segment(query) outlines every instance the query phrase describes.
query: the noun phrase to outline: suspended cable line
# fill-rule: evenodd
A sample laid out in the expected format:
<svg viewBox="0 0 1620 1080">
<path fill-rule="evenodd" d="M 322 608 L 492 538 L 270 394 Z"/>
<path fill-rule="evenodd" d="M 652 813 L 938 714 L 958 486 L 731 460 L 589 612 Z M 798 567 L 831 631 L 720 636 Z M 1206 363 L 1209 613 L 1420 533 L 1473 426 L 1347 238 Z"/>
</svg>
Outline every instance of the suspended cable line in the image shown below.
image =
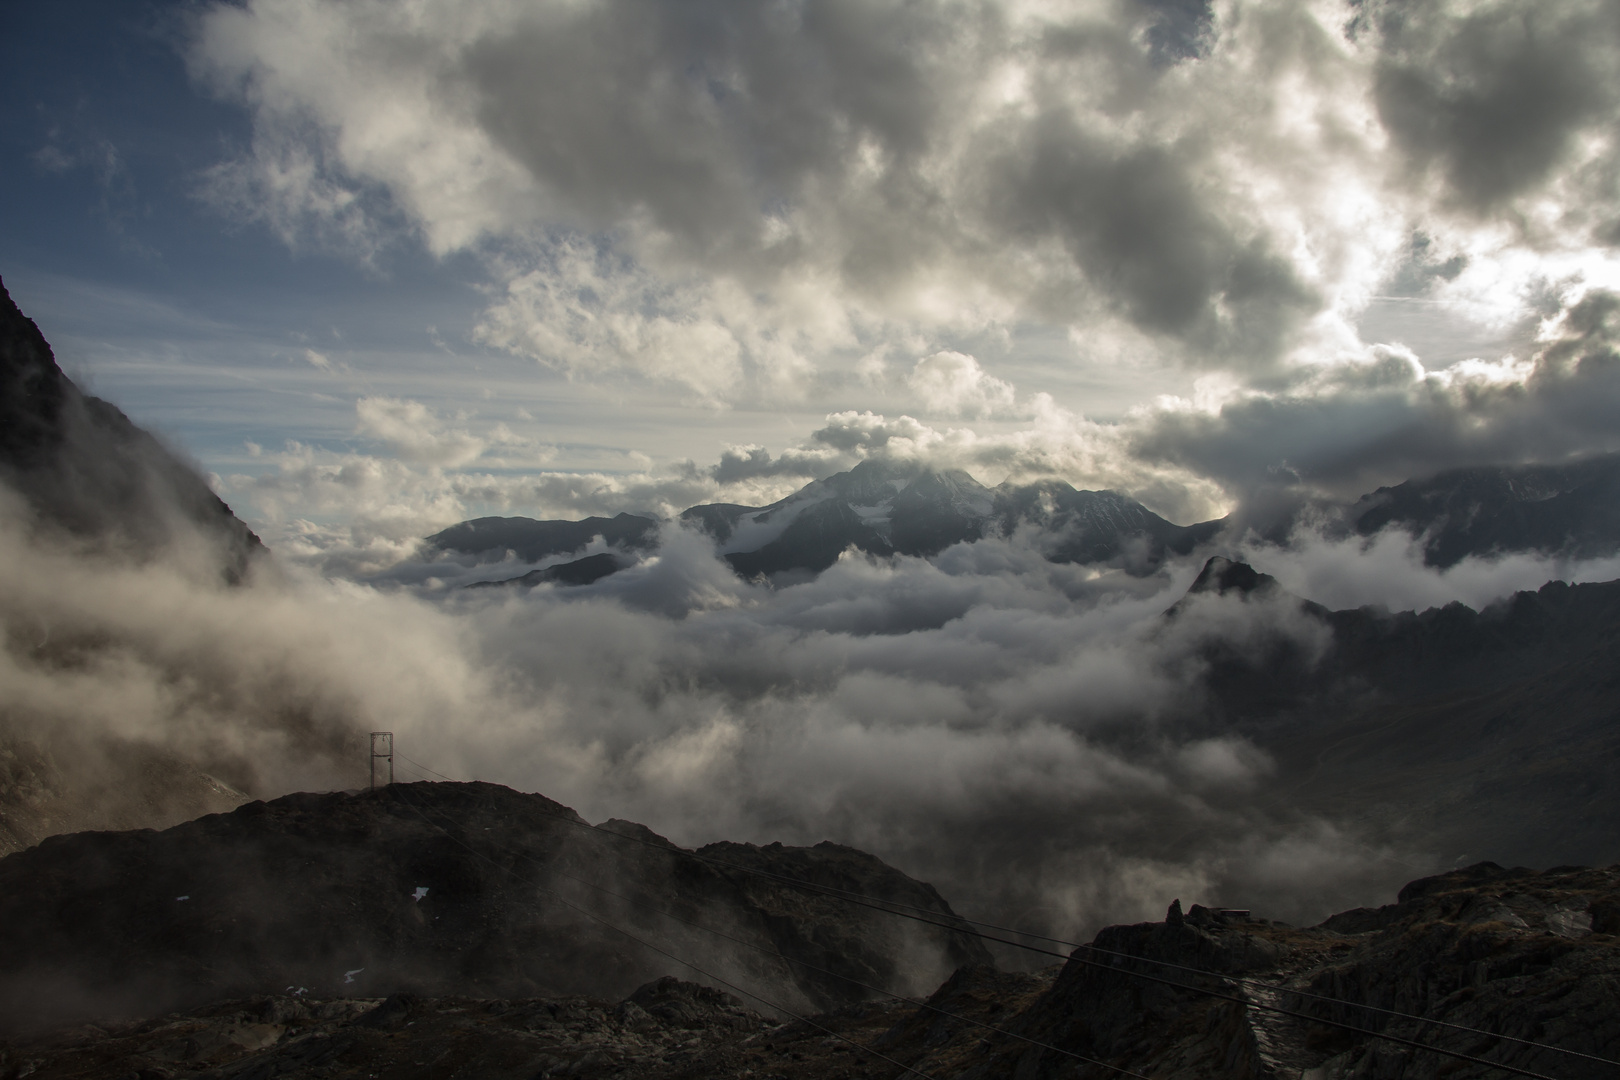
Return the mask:
<svg viewBox="0 0 1620 1080">
<path fill-rule="evenodd" d="M 1296 989 L 1078 943 L 957 917 L 961 926 L 930 917 L 945 914 L 897 901 L 891 901 L 705 856 L 697 852 L 606 829 L 575 816 L 542 810 L 546 815 L 592 831 L 705 863 L 714 868 L 753 875 L 931 926 L 1035 953 L 1081 964 L 1282 1015 L 1541 1080 L 1556 1080 L 1543 1074 L 1410 1039 L 1246 998 L 1239 997 L 1068 953 L 1064 953 L 974 930 L 971 923 L 1034 939 L 1066 945 L 1126 961 L 1151 964 L 1256 989 L 1378 1013 L 1398 1019 L 1421 1023 L 1618 1067 L 1620 1062 L 1573 1050 L 1362 1003 L 1343 1000 Z M 417 768 L 454 783 L 461 783 L 405 757 Z"/>
<path fill-rule="evenodd" d="M 866 1047 L 852 1038 L 803 1016 L 757 993 L 743 988 L 697 965 L 618 926 L 609 920 L 573 903 L 554 891 L 533 883 L 528 883 L 564 906 L 669 959 L 712 981 L 760 1002 L 775 1011 L 851 1045 L 860 1052 L 872 1055 L 924 1080 L 934 1080 L 929 1075 L 879 1051 Z M 408 799 L 399 794 L 396 788 L 394 796 L 418 814 L 427 824 L 476 857 L 516 878 L 516 871 L 489 858 L 432 821 Z"/>
<path fill-rule="evenodd" d="M 1142 1074 L 943 1009 L 926 1001 L 921 1001 L 862 981 L 852 976 L 826 969 L 801 959 L 684 918 L 662 908 L 643 897 L 630 896 L 546 864 L 519 852 L 518 857 L 552 873 L 619 899 L 639 906 L 681 924 L 815 972 L 832 977 L 900 1002 L 918 1007 L 1076 1060 L 1140 1080 L 1152 1080 Z M 448 837 L 452 834 L 427 818 L 420 808 L 411 805 L 418 815 Z"/>
</svg>

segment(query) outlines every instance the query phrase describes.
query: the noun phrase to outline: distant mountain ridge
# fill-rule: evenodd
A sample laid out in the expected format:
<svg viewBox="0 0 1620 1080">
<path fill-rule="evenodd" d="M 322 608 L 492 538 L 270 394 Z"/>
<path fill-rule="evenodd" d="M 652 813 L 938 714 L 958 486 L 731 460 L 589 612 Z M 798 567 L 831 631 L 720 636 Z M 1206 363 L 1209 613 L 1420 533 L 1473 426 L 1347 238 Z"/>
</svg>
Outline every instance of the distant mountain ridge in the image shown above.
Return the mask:
<svg viewBox="0 0 1620 1080">
<path fill-rule="evenodd" d="M 718 503 L 693 507 L 680 516 L 714 535 L 728 561 L 745 577 L 826 569 L 850 546 L 873 555 L 932 556 L 955 544 L 1032 529 L 1049 560 L 1062 563 L 1118 562 L 1132 569 L 1152 569 L 1171 551 L 1184 554 L 1220 531 L 1220 521 L 1182 527 L 1167 521 L 1128 497 L 1114 491 L 1079 491 L 1059 479 L 987 488 L 961 469 L 935 469 L 922 463 L 875 460 L 863 461 L 848 472 L 817 481 L 765 508 Z"/>
<path fill-rule="evenodd" d="M 1172 555 L 1187 555 L 1221 535 L 1231 522 L 1224 518 L 1177 526 L 1121 492 L 1080 490 L 1056 478 L 987 488 L 962 469 L 936 469 L 923 463 L 874 459 L 812 483 L 766 507 L 717 502 L 689 507 L 678 519 L 710 535 L 723 557 L 745 578 L 820 573 L 851 548 L 876 556 L 933 556 L 954 544 L 1024 533 L 1052 562 L 1117 566 L 1134 573 L 1151 572 Z M 1421 541 L 1427 565 L 1445 568 L 1464 559 L 1530 551 L 1588 559 L 1620 553 L 1620 454 L 1559 465 L 1472 467 L 1377 489 L 1350 504 L 1317 504 L 1314 511 L 1331 537 L 1370 536 L 1393 527 Z M 622 514 L 574 521 L 540 521 L 524 518 L 479 518 L 427 537 L 431 549 L 479 556 L 479 562 L 498 562 L 509 553 L 529 562 L 580 551 L 595 538 L 628 554 L 655 548 L 658 524 L 653 518 Z M 1260 527 L 1259 534 L 1284 544 L 1299 520 L 1291 516 Z"/>
<path fill-rule="evenodd" d="M 1424 539 L 1425 561 L 1431 566 L 1451 567 L 1466 557 L 1525 551 L 1593 558 L 1620 552 L 1620 454 L 1610 454 L 1567 464 L 1479 467 L 1451 470 L 1423 479 L 1377 489 L 1347 509 L 1347 525 L 1364 537 L 1394 525 Z"/>
<path fill-rule="evenodd" d="M 599 537 L 608 544 L 631 550 L 643 550 L 655 546 L 659 521 L 647 517 L 621 513 L 612 518 L 590 517 L 580 520 L 539 520 L 523 517 L 484 517 L 462 522 L 425 538 L 425 543 L 437 550 L 474 556 L 481 562 L 499 562 L 511 553 L 523 562 L 536 562 L 549 557 L 577 552 Z"/>
<path fill-rule="evenodd" d="M 809 484 L 777 502 L 761 507 L 721 503 L 696 505 L 680 513 L 679 520 L 711 536 L 724 558 L 745 578 L 819 573 L 850 548 L 881 557 L 893 555 L 933 556 L 953 545 L 1028 530 L 1050 560 L 1061 563 L 1112 563 L 1136 572 L 1151 571 L 1170 553 L 1186 554 L 1221 531 L 1224 520 L 1179 527 L 1115 491 L 1081 491 L 1058 479 L 987 488 L 962 469 L 937 469 L 922 463 L 873 459 Z M 652 518 L 621 513 L 614 518 L 592 517 L 577 521 L 488 516 L 463 522 L 425 538 L 427 551 L 474 556 L 480 565 L 511 559 L 529 563 L 580 552 L 597 540 L 628 556 L 655 549 L 659 523 Z M 505 579 L 509 582 L 586 584 L 637 561 L 603 554 Z"/>
</svg>

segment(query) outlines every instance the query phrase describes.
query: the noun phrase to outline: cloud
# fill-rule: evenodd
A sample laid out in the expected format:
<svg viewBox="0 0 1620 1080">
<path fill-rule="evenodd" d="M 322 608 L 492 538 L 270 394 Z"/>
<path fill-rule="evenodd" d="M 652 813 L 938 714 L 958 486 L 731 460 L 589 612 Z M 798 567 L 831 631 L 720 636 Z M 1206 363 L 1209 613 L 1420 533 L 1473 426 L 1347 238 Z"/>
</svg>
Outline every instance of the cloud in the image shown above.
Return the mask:
<svg viewBox="0 0 1620 1080">
<path fill-rule="evenodd" d="M 1576 296 L 1548 326 L 1536 351 L 1530 358 L 1464 362 L 1430 372 L 1406 349 L 1378 346 L 1338 364 L 1325 365 L 1276 390 L 1244 390 L 1204 410 L 1187 404 L 1144 413 L 1126 434 L 1135 456 L 1193 468 L 1237 494 L 1292 487 L 1349 495 L 1456 466 L 1558 460 L 1620 448 L 1611 420 L 1620 404 L 1620 374 L 1614 345 L 1620 299 L 1606 290 L 1590 290 Z"/>
<path fill-rule="evenodd" d="M 953 351 L 942 351 L 918 360 L 908 378 L 909 385 L 922 399 L 928 409 L 937 413 L 966 416 L 986 416 L 1011 409 L 1014 399 L 1014 389 L 1011 384 L 986 374 L 974 357 Z"/>
<path fill-rule="evenodd" d="M 782 365 L 835 370 L 882 344 L 936 340 L 912 355 L 938 353 L 951 333 L 1037 321 L 1082 328 L 1090 336 L 1164 351 L 1190 364 L 1266 371 L 1314 333 L 1318 315 L 1343 324 L 1396 258 L 1422 204 L 1390 190 L 1373 88 L 1377 49 L 1346 37 L 1349 8 L 1265 3 L 1240 7 L 1105 0 L 1061 9 L 980 0 L 960 5 L 681 5 L 652 12 L 629 1 L 539 9 L 435 0 L 406 11 L 382 5 L 254 0 L 202 10 L 188 56 L 199 79 L 251 112 L 254 143 L 216 171 L 216 188 L 246 192 L 234 204 L 291 239 L 303 222 L 370 253 L 382 234 L 417 237 L 436 255 L 472 250 L 487 255 L 495 296 L 481 329 L 486 340 L 583 374 L 639 372 L 727 401 Z"/>
<path fill-rule="evenodd" d="M 446 429 L 442 421 L 426 406 L 419 402 L 385 397 L 362 397 L 356 402 L 357 426 L 360 433 L 382 441 L 402 460 L 441 467 L 462 467 L 474 461 L 484 452 L 486 442 L 462 430 Z"/>
<path fill-rule="evenodd" d="M 813 583 L 774 591 L 740 581 L 700 535 L 669 525 L 659 554 L 590 587 L 507 592 L 375 588 L 288 571 L 233 590 L 184 574 L 35 547 L 8 523 L 0 534 L 0 607 L 9 625 L 49 627 L 48 648 L 34 635 L 7 634 L 0 657 L 9 732 L 71 725 L 84 739 L 124 739 L 180 756 L 262 796 L 297 787 L 346 785 L 363 770 L 362 731 L 392 729 L 405 756 L 437 770 L 544 791 L 595 817 L 636 817 L 688 844 L 723 838 L 800 843 L 831 839 L 867 848 L 940 885 L 961 908 L 1070 932 L 1163 907 L 1165 881 L 1192 882 L 1214 902 L 1252 867 L 1308 846 L 1323 864 L 1367 872 L 1367 859 L 1343 842 L 1322 854 L 1321 823 L 1269 816 L 1255 806 L 1271 767 L 1265 754 L 1241 740 L 1183 731 L 1178 716 L 1198 699 L 1199 635 L 1241 640 L 1248 609 L 1211 601 L 1163 635 L 1157 615 L 1191 578 L 1192 566 L 1150 581 L 1052 565 L 1020 545 L 992 541 L 943 560 L 845 558 Z M 1316 911 L 1318 882 L 1275 869 L 1275 912 Z M 1167 841 L 1163 821 L 1189 827 L 1185 841 Z"/>
<path fill-rule="evenodd" d="M 707 471 L 720 485 L 729 485 L 752 479 L 785 477 L 807 479 L 820 479 L 854 464 L 854 459 L 838 452 L 821 449 L 788 449 L 774 459 L 766 448 L 759 446 L 730 447 L 722 452 L 719 462 Z"/>
<path fill-rule="evenodd" d="M 1413 171 L 1438 174 L 1453 202 L 1470 212 L 1484 216 L 1521 197 L 1560 187 L 1584 188 L 1583 181 L 1614 172 L 1616 149 L 1609 138 L 1620 104 L 1615 77 L 1620 58 L 1620 26 L 1601 3 L 1571 3 L 1552 8 L 1513 0 L 1479 5 L 1371 5 L 1360 19 L 1376 28 L 1380 43 L 1373 87 L 1381 119 Z M 1613 191 L 1581 190 L 1588 207 L 1614 209 Z"/>
</svg>

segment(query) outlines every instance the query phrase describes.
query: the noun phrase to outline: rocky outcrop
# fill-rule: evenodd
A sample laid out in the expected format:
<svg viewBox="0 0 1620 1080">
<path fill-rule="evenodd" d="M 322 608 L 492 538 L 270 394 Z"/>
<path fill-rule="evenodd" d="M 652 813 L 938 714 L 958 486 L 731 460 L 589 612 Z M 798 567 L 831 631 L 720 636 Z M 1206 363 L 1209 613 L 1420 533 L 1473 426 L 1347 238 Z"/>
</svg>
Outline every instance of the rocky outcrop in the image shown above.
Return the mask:
<svg viewBox="0 0 1620 1080">
<path fill-rule="evenodd" d="M 1162 1080 L 1465 1080 L 1505 1075 L 1500 1070 L 1436 1053 L 1436 1048 L 1564 1080 L 1614 1076 L 1620 1043 L 1620 869 L 1531 871 L 1480 865 L 1410 884 L 1393 905 L 1344 913 L 1302 930 L 1241 913 L 1173 905 L 1166 921 L 1108 928 L 1060 968 L 1021 974 L 974 963 L 960 968 L 925 1001 L 875 1000 L 791 1018 L 725 990 L 667 976 L 618 999 L 564 995 L 514 999 L 330 996 L 291 987 L 288 993 L 227 1001 L 169 1016 L 77 1027 L 0 1046 L 0 1077 L 90 1080 L 196 1075 L 216 1080 L 453 1074 L 515 1080 L 570 1077 L 663 1080 L 702 1076 L 769 1076 L 792 1080 L 920 1075 L 965 1080 L 1098 1080 L 1127 1073 Z M 1366 1005 L 1422 1017 L 1391 1016 Z"/>
<path fill-rule="evenodd" d="M 952 925 L 958 920 L 939 894 L 868 855 L 831 844 L 807 849 L 726 845 L 689 854 L 639 826 L 616 822 L 594 830 L 561 804 L 494 785 L 423 783 L 352 794 L 296 795 L 247 805 L 161 832 L 90 833 L 56 837 L 0 861 L 0 1023 L 13 1028 L 97 1015 L 145 1013 L 300 986 L 313 995 L 410 993 L 491 997 L 580 994 L 616 999 L 659 975 L 695 975 L 673 957 L 693 959 L 704 971 L 798 1010 L 825 1009 L 885 990 L 925 990 L 958 965 L 989 960 L 979 941 L 941 928 L 898 926 L 884 913 L 791 893 L 738 867 L 754 868 L 920 907 Z"/>
<path fill-rule="evenodd" d="M 215 562 L 226 581 L 239 582 L 265 550 L 258 537 L 215 495 L 198 471 L 105 401 L 82 393 L 61 371 L 46 340 L 0 285 L 0 481 L 23 497 L 40 528 L 60 530 L 82 542 L 142 560 L 178 542 L 191 545 L 200 540 L 205 550 L 188 553 Z"/>
<path fill-rule="evenodd" d="M 1202 714 L 1187 722 L 1247 738 L 1270 754 L 1277 766 L 1278 799 L 1333 821 L 1354 821 L 1369 837 L 1411 850 L 1441 853 L 1445 861 L 1484 851 L 1506 861 L 1605 864 L 1620 858 L 1620 777 L 1613 765 L 1619 757 L 1620 582 L 1543 585 L 1476 611 L 1458 603 L 1414 613 L 1365 608 L 1333 611 L 1288 593 L 1274 579 L 1241 562 L 1211 558 L 1186 595 L 1167 611 L 1163 633 L 1203 633 L 1193 654 L 1205 693 Z M 1224 604 L 1226 615 L 1205 625 L 1184 618 L 1205 604 Z M 1243 633 L 1228 632 L 1240 617 Z"/>
</svg>

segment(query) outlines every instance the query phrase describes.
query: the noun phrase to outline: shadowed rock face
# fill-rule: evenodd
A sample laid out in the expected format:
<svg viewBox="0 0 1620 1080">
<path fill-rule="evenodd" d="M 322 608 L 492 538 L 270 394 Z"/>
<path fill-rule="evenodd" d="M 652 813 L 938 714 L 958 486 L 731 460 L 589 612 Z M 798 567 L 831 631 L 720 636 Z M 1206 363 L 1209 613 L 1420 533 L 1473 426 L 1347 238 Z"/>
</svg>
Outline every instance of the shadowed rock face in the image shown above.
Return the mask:
<svg viewBox="0 0 1620 1080">
<path fill-rule="evenodd" d="M 530 588 L 543 584 L 567 586 L 587 585 L 610 575 L 630 564 L 630 559 L 610 552 L 604 552 L 577 560 L 534 570 L 520 576 L 504 579 L 471 583 L 467 588 L 484 588 L 512 586 Z"/>
<path fill-rule="evenodd" d="M 198 472 L 107 402 L 84 394 L 61 372 L 45 339 L 0 285 L 0 480 L 23 496 L 39 524 L 138 558 L 148 557 L 176 540 L 200 534 L 208 544 L 225 580 L 241 581 L 253 560 L 266 552 L 258 537 L 214 494 Z"/>
<path fill-rule="evenodd" d="M 1215 557 L 1168 615 L 1167 627 L 1199 602 L 1239 596 L 1260 627 L 1313 624 L 1322 632 L 1316 649 L 1281 631 L 1237 644 L 1212 636 L 1201 648 L 1209 730 L 1242 735 L 1266 750 L 1276 762 L 1277 802 L 1361 828 L 1368 835 L 1445 860 L 1482 855 L 1530 863 L 1606 863 L 1620 857 L 1620 670 L 1620 583 L 1547 584 L 1476 611 L 1457 603 L 1421 612 L 1393 613 L 1376 608 L 1333 611 L 1285 592 L 1274 580 L 1241 563 Z"/>
<path fill-rule="evenodd" d="M 631 1080 L 764 1076 L 793 1080 L 894 1077 L 907 1067 L 925 1076 L 999 1080 L 1100 1080 L 1124 1070 L 1161 1080 L 1428 1080 L 1491 1077 L 1501 1072 L 1381 1041 L 1383 1033 L 1569 1080 L 1607 1080 L 1614 1066 L 1556 1052 L 1552 1046 L 1615 1060 L 1620 1047 L 1620 869 L 1535 872 L 1483 864 L 1408 885 L 1395 905 L 1348 911 L 1308 930 L 1193 905 L 1163 922 L 1109 927 L 1065 964 L 1034 973 L 1007 973 L 979 963 L 960 967 L 921 1005 L 891 1000 L 860 1002 L 802 1020 L 771 1019 L 763 1005 L 690 980 L 661 977 L 616 1002 L 579 996 L 516 998 L 340 997 L 298 992 L 222 1001 L 179 1015 L 74 1028 L 0 1047 L 0 1066 L 43 1080 L 110 1080 L 190 1074 L 219 1079 L 429 1076 L 428 1066 L 486 1080 L 608 1076 Z M 1367 1011 L 1364 1004 L 1543 1043 L 1529 1047 Z M 1361 1032 L 1331 1028 L 1318 1020 L 1347 1023 Z M 1301 1015 L 1279 1015 L 1256 1006 L 1277 1006 Z"/>
<path fill-rule="evenodd" d="M 1568 465 L 1467 468 L 1376 490 L 1350 508 L 1347 515 L 1355 531 L 1368 536 L 1392 525 L 1424 538 L 1425 561 L 1432 566 L 1449 567 L 1468 557 L 1518 551 L 1538 551 L 1582 557 L 1605 556 L 1620 550 L 1620 455 L 1607 455 Z"/>
<path fill-rule="evenodd" d="M 631 551 L 648 549 L 656 545 L 659 523 L 655 519 L 622 513 L 612 518 L 590 517 L 578 521 L 560 520 L 538 520 L 521 517 L 485 517 L 462 522 L 426 538 L 424 542 L 433 549 L 478 557 L 480 562 L 500 561 L 510 552 L 523 562 L 535 562 L 548 557 L 580 551 L 595 539 Z"/>
<path fill-rule="evenodd" d="M 161 1011 L 231 996 L 280 992 L 293 985 L 317 994 L 458 994 L 490 997 L 578 993 L 617 998 L 659 975 L 692 973 L 651 946 L 698 960 L 707 971 L 797 1009 L 826 1008 L 867 995 L 840 975 L 885 988 L 924 991 L 958 964 L 989 960 L 980 942 L 950 931 L 889 921 L 888 917 L 693 859 L 642 827 L 619 822 L 593 831 L 570 810 L 542 797 L 487 784 L 410 784 L 357 794 L 295 795 L 200 819 L 162 832 L 88 833 L 54 838 L 0 861 L 0 1021 L 11 1028 L 83 1015 Z M 956 918 L 936 892 L 863 853 L 829 844 L 807 849 L 724 845 L 701 854 L 922 907 L 953 923 Z M 831 975 L 791 966 L 778 953 L 809 960 Z M 741 942 L 718 940 L 690 923 L 713 928 Z"/>
<path fill-rule="evenodd" d="M 6 499 L 2 512 L 46 547 L 61 544 L 140 564 L 169 549 L 202 574 L 239 584 L 267 551 L 258 539 L 211 490 L 198 472 L 107 402 L 84 394 L 59 370 L 49 344 L 0 285 L 0 486 Z M 247 797 L 190 764 L 132 741 L 87 736 L 64 725 L 44 730 L 19 722 L 16 702 L 0 706 L 0 853 L 15 851 L 51 834 L 80 829 L 168 825 L 240 804 Z"/>
<path fill-rule="evenodd" d="M 1608 916 L 1620 894 L 1620 869 L 1532 871 L 1483 865 L 1411 883 L 1393 906 L 1344 913 L 1305 931 L 1260 919 L 1227 916 L 1194 905 L 1183 920 L 1107 928 L 1094 942 L 1116 956 L 1078 951 L 1047 992 L 1007 1027 L 1021 1035 L 1167 1080 L 1184 1077 L 1292 1078 L 1317 1068 L 1313 1076 L 1376 1080 L 1489 1075 L 1491 1071 L 1303 1020 L 1244 1006 L 1250 1001 L 1411 1039 L 1562 1078 L 1612 1076 L 1612 1066 L 1368 1012 L 1360 1004 L 1414 1014 L 1612 1058 L 1620 1057 L 1620 945 Z M 1072 1059 L 1005 1038 L 990 1038 L 981 1076 L 1027 1079 L 1075 1075 Z M 1208 977 L 1154 965 L 1152 959 L 1214 973 Z M 1238 975 L 1284 988 L 1270 991 L 1233 982 Z M 1337 1004 L 1295 997 L 1289 989 L 1331 997 Z M 1240 999 L 1229 1001 L 1197 993 L 1194 986 Z M 1151 974 L 1165 981 L 1151 982 L 1131 973 Z"/>
</svg>

